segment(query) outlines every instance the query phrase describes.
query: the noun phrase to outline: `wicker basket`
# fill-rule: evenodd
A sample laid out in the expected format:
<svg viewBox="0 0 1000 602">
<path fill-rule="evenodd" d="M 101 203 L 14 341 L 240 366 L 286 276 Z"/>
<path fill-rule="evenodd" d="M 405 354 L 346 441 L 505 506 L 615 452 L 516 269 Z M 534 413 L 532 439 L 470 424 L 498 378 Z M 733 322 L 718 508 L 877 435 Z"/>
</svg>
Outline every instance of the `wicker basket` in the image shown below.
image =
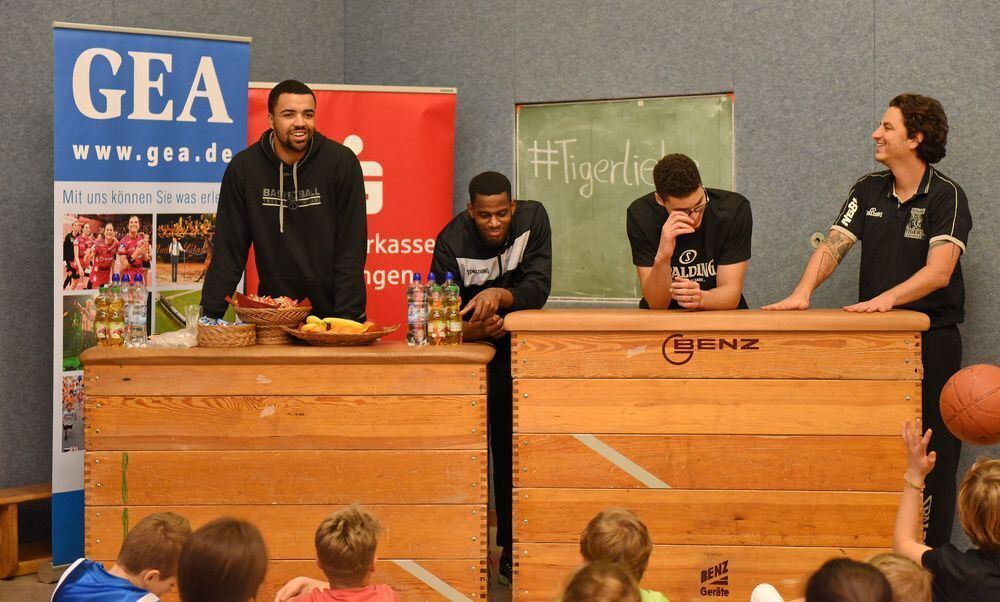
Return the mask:
<svg viewBox="0 0 1000 602">
<path fill-rule="evenodd" d="M 256 330 L 256 345 L 271 345 L 292 344 L 295 339 L 287 333 L 282 325 L 257 325 Z"/>
<path fill-rule="evenodd" d="M 220 348 L 254 346 L 256 338 L 256 326 L 252 324 L 210 326 L 198 324 L 198 345 L 202 347 L 215 347 Z"/>
<path fill-rule="evenodd" d="M 244 323 L 268 326 L 296 325 L 303 322 L 312 310 L 312 306 L 305 306 L 286 308 L 253 308 L 234 306 L 236 313 Z"/>
<path fill-rule="evenodd" d="M 399 325 L 377 330 L 369 330 L 362 333 L 352 334 L 328 332 L 304 332 L 296 328 L 282 327 L 288 334 L 302 341 L 319 346 L 357 346 L 370 344 L 382 337 L 393 332 L 398 329 Z"/>
</svg>

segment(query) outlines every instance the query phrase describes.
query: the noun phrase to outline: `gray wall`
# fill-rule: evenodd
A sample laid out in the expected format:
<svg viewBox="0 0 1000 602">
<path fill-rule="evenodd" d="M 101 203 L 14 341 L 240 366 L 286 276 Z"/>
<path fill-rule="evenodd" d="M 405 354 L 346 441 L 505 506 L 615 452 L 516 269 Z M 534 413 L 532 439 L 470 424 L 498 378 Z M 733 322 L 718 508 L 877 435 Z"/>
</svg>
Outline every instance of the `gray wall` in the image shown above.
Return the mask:
<svg viewBox="0 0 1000 602">
<path fill-rule="evenodd" d="M 253 36 L 251 78 L 268 82 L 292 76 L 307 81 L 458 87 L 455 208 L 462 206 L 468 179 L 479 171 L 496 168 L 512 175 L 514 103 L 733 91 L 736 99 L 737 188 L 754 203 L 756 228 L 747 294 L 752 306 L 781 298 L 792 288 L 809 253 L 808 234 L 827 228 L 853 180 L 875 167 L 869 135 L 892 95 L 912 90 L 939 97 L 950 114 L 952 142 L 940 168 L 962 184 L 970 199 L 975 225 L 965 264 L 968 297 L 964 363 L 996 362 L 1000 292 L 994 265 L 1000 257 L 1000 216 L 989 208 L 990 192 L 1000 188 L 997 140 L 1000 136 L 1000 104 L 996 99 L 1000 14 L 992 0 L 934 1 L 771 2 L 616 0 L 593 2 L 566 0 L 313 1 L 292 3 L 160 1 L 35 2 L 4 0 L 0 7 L 0 59 L 3 76 L 0 99 L 8 130 L 0 149 L 0 211 L 8 235 L 0 239 L 0 298 L 17 304 L 0 321 L 0 487 L 49 479 L 51 404 L 52 45 L 49 27 L 56 20 Z M 835 307 L 855 299 L 857 251 L 815 296 L 815 306 Z M 1000 456 L 1000 447 L 966 449 L 965 466 L 978 454 Z"/>
<path fill-rule="evenodd" d="M 0 5 L 0 112 L 8 121 L 0 148 L 0 207 L 4 234 L 0 241 L 0 297 L 6 306 L 0 321 L 0 488 L 51 480 L 52 362 L 52 230 L 53 216 L 52 21 L 57 21 L 252 36 L 251 80 L 276 81 L 287 78 L 335 83 L 344 81 L 344 2 L 326 0 L 300 1 L 280 10 L 274 2 L 221 0 L 205 3 L 192 0 L 110 0 L 33 2 L 26 0 L 1 0 Z"/>
</svg>

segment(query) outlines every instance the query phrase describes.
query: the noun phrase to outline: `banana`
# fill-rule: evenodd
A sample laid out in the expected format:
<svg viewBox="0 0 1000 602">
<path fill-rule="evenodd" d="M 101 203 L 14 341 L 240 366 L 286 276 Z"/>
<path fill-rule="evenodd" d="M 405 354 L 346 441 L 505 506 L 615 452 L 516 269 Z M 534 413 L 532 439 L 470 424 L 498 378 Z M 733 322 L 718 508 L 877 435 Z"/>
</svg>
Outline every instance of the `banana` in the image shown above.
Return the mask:
<svg viewBox="0 0 1000 602">
<path fill-rule="evenodd" d="M 363 332 L 367 329 L 365 325 L 355 321 L 339 318 L 333 318 L 329 317 L 322 320 L 329 325 L 330 330 L 337 328 L 336 329 L 341 332 Z"/>
<path fill-rule="evenodd" d="M 309 324 L 316 324 L 323 323 L 322 319 L 316 316 L 312 315 L 311 315 L 306 318 L 306 323 Z"/>
</svg>

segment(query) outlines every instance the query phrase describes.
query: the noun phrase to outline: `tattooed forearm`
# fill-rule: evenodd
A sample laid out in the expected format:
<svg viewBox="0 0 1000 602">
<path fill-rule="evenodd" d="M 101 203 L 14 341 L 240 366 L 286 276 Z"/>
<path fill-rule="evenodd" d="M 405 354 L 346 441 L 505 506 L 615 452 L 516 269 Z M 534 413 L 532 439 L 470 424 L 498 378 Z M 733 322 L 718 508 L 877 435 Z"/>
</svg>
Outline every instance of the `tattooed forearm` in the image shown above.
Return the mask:
<svg viewBox="0 0 1000 602">
<path fill-rule="evenodd" d="M 834 230 L 829 235 L 822 244 L 829 249 L 832 256 L 831 259 L 835 262 L 834 267 L 841 261 L 854 244 L 854 241 L 840 231 Z"/>
</svg>

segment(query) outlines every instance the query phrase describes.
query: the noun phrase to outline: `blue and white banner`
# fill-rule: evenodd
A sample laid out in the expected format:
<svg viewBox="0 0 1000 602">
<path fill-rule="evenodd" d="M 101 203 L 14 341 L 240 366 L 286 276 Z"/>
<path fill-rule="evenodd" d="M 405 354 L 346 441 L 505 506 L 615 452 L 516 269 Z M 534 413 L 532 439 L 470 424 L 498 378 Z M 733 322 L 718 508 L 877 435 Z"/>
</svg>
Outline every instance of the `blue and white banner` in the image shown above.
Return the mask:
<svg viewBox="0 0 1000 602">
<path fill-rule="evenodd" d="M 53 460 L 53 565 L 65 564 L 83 555 L 83 387 L 79 353 L 95 344 L 93 325 L 97 289 L 116 273 L 141 276 L 153 296 L 151 331 L 175 330 L 184 303 L 200 302 L 200 283 L 211 257 L 211 244 L 220 180 L 233 155 L 246 147 L 250 38 L 58 23 L 54 23 L 54 249 Z"/>
</svg>

